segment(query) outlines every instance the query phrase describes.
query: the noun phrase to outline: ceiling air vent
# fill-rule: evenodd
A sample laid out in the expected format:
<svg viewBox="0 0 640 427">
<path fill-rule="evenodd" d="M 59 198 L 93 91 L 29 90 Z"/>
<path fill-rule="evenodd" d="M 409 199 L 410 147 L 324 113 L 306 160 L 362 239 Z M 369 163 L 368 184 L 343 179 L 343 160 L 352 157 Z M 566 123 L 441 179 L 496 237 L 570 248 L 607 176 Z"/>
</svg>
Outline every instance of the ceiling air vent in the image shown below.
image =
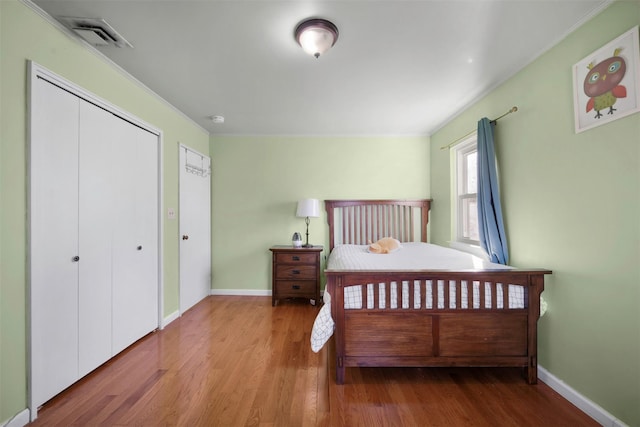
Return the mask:
<svg viewBox="0 0 640 427">
<path fill-rule="evenodd" d="M 95 46 L 103 46 L 128 47 L 133 48 L 133 46 L 103 19 L 99 18 L 65 17 L 59 17 L 60 21 L 82 38 L 89 43 Z"/>
</svg>

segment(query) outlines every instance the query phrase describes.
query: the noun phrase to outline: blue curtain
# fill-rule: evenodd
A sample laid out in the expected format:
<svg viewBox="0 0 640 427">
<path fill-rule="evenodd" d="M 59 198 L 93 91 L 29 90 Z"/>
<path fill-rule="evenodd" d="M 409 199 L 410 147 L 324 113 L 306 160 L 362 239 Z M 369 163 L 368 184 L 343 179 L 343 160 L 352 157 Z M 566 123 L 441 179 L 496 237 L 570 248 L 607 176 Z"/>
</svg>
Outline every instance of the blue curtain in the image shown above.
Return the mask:
<svg viewBox="0 0 640 427">
<path fill-rule="evenodd" d="M 508 249 L 502 214 L 496 165 L 493 135 L 493 123 L 486 118 L 482 118 L 478 123 L 477 138 L 478 164 L 478 186 L 477 201 L 480 245 L 488 254 L 491 262 L 507 265 L 508 261 Z"/>
</svg>

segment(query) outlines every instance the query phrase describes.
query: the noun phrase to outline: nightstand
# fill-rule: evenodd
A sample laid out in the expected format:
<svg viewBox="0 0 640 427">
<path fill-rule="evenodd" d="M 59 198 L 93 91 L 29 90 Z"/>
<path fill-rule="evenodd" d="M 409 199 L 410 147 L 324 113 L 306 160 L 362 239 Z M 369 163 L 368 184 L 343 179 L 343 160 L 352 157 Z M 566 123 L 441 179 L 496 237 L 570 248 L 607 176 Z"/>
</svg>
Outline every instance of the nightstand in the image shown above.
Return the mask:
<svg viewBox="0 0 640 427">
<path fill-rule="evenodd" d="M 296 248 L 290 245 L 277 245 L 271 247 L 272 257 L 272 303 L 274 307 L 280 298 L 303 298 L 310 299 L 313 305 L 318 305 L 320 300 L 320 255 L 323 250 L 323 246 L 304 247 Z"/>
</svg>

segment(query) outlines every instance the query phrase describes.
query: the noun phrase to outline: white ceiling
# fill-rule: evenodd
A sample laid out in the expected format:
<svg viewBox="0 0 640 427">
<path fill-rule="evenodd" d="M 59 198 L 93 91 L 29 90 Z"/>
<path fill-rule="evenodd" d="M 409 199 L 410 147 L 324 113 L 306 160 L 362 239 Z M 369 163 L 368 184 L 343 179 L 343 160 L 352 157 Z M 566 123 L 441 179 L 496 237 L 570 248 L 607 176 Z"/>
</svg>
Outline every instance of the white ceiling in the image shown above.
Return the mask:
<svg viewBox="0 0 640 427">
<path fill-rule="evenodd" d="M 102 47 L 98 50 L 212 134 L 233 135 L 429 135 L 469 105 L 518 71 L 608 4 L 610 0 L 372 0 L 294 1 L 258 0 L 32 0 L 52 17 L 69 16 L 103 18 L 135 47 L 129 48 Z M 320 17 L 331 20 L 339 29 L 339 39 L 332 49 L 318 59 L 304 53 L 294 40 L 293 31 L 297 24 L 308 17 Z M 212 115 L 225 116 L 224 124 L 215 124 L 207 118 Z"/>
</svg>

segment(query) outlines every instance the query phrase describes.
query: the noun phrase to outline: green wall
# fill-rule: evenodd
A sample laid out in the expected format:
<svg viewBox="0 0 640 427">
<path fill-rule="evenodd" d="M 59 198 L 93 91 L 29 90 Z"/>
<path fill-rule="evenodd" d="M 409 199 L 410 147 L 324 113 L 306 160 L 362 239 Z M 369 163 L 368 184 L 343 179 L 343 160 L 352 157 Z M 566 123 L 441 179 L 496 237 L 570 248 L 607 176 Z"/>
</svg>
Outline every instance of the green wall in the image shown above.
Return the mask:
<svg viewBox="0 0 640 427">
<path fill-rule="evenodd" d="M 495 118 L 516 104 L 520 111 L 499 121 L 495 129 L 504 214 L 512 264 L 521 267 L 540 267 L 552 269 L 544 294 L 550 309 L 539 322 L 539 363 L 552 374 L 629 425 L 640 426 L 640 114 L 635 114 L 578 134 L 574 133 L 572 66 L 590 53 L 640 23 L 640 2 L 620 1 L 609 7 L 432 136 L 431 158 L 432 238 L 435 243 L 446 244 L 450 237 L 449 151 L 439 148 L 472 130 L 481 117 Z"/>
<path fill-rule="evenodd" d="M 209 152 L 209 134 L 161 100 L 128 78 L 90 50 L 71 39 L 23 3 L 15 0 L 0 0 L 0 107 L 1 111 L 0 150 L 0 424 L 26 408 L 26 317 L 26 266 L 27 134 L 27 60 L 32 60 L 104 99 L 129 112 L 163 131 L 164 207 L 178 208 L 178 141 L 205 153 Z M 164 315 L 178 311 L 178 221 L 164 220 Z"/>
<path fill-rule="evenodd" d="M 294 231 L 305 233 L 304 219 L 295 217 L 297 200 L 303 198 L 331 199 L 350 198 L 429 198 L 429 137 L 370 138 L 273 137 L 219 137 L 211 136 L 211 150 L 213 161 L 212 201 L 212 228 L 213 290 L 241 289 L 249 292 L 271 290 L 271 254 L 268 247 L 277 244 L 290 244 Z M 309 243 L 328 245 L 328 228 L 323 205 L 320 218 L 311 218 Z"/>
</svg>

